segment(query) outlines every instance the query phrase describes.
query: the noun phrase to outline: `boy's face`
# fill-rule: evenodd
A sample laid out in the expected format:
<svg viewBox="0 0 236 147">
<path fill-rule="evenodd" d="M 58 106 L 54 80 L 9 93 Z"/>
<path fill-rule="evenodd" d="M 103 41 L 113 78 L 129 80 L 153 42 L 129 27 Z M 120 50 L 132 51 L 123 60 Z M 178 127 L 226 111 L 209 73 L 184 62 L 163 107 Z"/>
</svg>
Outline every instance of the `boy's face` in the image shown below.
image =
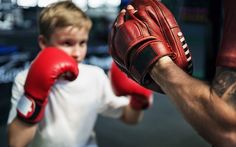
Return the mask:
<svg viewBox="0 0 236 147">
<path fill-rule="evenodd" d="M 41 49 L 42 49 L 48 46 L 52 46 L 57 47 L 62 50 L 75 59 L 78 63 L 82 62 L 86 55 L 87 51 L 87 45 L 89 34 L 89 32 L 85 29 L 78 29 L 77 27 L 69 26 L 68 27 L 58 28 L 56 28 L 54 32 L 51 36 L 49 41 L 48 42 L 44 40 L 43 36 L 39 37 L 39 42 Z"/>
</svg>

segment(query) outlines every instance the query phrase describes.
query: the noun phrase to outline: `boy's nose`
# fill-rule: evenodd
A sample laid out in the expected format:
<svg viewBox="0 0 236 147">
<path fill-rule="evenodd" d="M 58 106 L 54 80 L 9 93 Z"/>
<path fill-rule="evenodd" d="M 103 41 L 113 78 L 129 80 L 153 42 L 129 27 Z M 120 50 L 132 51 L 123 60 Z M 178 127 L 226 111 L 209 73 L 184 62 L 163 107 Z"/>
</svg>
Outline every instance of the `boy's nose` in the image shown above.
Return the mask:
<svg viewBox="0 0 236 147">
<path fill-rule="evenodd" d="M 75 48 L 73 48 L 72 52 L 72 56 L 75 57 L 79 57 L 81 54 L 81 50 L 77 47 Z"/>
</svg>

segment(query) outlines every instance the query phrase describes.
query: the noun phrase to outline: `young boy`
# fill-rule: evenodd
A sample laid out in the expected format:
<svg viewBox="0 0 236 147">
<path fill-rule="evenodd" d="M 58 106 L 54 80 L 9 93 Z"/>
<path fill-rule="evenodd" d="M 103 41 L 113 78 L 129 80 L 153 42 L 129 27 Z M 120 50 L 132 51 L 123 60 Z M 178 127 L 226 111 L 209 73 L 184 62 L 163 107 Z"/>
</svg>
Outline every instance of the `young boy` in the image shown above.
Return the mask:
<svg viewBox="0 0 236 147">
<path fill-rule="evenodd" d="M 12 107 L 10 111 L 8 122 L 8 136 L 9 146 L 57 147 L 77 147 L 96 146 L 93 130 L 96 120 L 98 114 L 115 118 L 119 118 L 124 122 L 130 124 L 134 124 L 138 122 L 142 115 L 142 110 L 148 107 L 151 102 L 151 92 L 138 85 L 129 79 L 113 64 L 110 71 L 111 83 L 102 69 L 94 66 L 81 63 L 85 57 L 87 49 L 87 43 L 89 34 L 92 24 L 91 20 L 75 5 L 69 1 L 62 1 L 51 5 L 42 10 L 39 19 L 39 29 L 40 33 L 38 39 L 39 45 L 42 50 L 32 63 L 28 69 L 19 73 L 16 77 L 13 85 L 11 103 L 12 101 Z M 129 98 L 122 96 L 131 96 Z"/>
</svg>

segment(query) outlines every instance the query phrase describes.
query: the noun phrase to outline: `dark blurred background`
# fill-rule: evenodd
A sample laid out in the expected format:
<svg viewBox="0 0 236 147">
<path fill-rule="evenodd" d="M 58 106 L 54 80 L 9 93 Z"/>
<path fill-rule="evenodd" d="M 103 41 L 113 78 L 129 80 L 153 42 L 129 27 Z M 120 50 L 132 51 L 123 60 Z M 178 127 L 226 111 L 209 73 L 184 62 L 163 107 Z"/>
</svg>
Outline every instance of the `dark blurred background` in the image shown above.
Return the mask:
<svg viewBox="0 0 236 147">
<path fill-rule="evenodd" d="M 6 124 L 10 106 L 11 88 L 13 79 L 17 73 L 27 67 L 39 51 L 37 40 L 37 17 L 42 8 L 48 4 L 57 0 L 0 0 L 0 89 L 1 93 L 0 104 L 0 147 L 7 147 Z M 99 117 L 95 129 L 97 133 L 98 142 L 101 147 L 190 147 L 210 147 L 210 145 L 199 136 L 183 118 L 174 105 L 170 101 L 168 97 L 162 94 L 155 93 L 154 104 L 149 110 L 145 111 L 145 115 L 143 121 L 139 124 L 135 126 L 129 126 L 115 120 L 109 118 Z M 221 0 L 162 0 L 175 16 L 185 36 L 185 38 L 192 52 L 194 67 L 194 71 L 193 76 L 199 79 L 205 80 L 210 82 L 214 75 L 215 61 L 217 51 L 220 46 L 221 31 L 222 25 L 222 7 Z M 79 6 L 92 18 L 93 26 L 90 36 L 88 51 L 85 61 L 86 63 L 96 65 L 101 67 L 106 71 L 108 70 L 112 60 L 108 53 L 107 40 L 111 25 L 120 9 L 126 6 L 131 1 L 127 0 L 72 0 Z"/>
</svg>

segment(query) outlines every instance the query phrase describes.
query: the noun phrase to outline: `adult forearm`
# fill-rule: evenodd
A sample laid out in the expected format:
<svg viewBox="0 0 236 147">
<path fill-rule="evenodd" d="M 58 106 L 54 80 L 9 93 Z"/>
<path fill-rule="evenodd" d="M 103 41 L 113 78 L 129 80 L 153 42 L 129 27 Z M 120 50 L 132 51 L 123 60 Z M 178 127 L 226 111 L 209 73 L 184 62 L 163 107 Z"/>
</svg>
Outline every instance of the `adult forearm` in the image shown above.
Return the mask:
<svg viewBox="0 0 236 147">
<path fill-rule="evenodd" d="M 35 125 L 27 124 L 23 122 L 17 118 L 16 117 L 10 125 L 9 123 L 8 130 L 8 141 L 9 147 L 24 147 L 28 145 L 30 143 L 34 136 L 37 128 L 37 125 Z"/>
<path fill-rule="evenodd" d="M 222 98 L 218 96 L 212 88 L 207 84 L 190 76 L 183 71 L 179 68 L 167 57 L 167 58 L 162 59 L 156 64 L 151 72 L 152 77 L 161 87 L 165 93 L 169 96 L 179 109 L 182 113 L 188 122 L 196 129 L 198 133 L 211 143 L 217 145 L 221 145 L 222 147 L 224 142 L 231 141 L 231 144 L 235 138 L 236 113 L 234 108 L 228 105 Z"/>
</svg>

